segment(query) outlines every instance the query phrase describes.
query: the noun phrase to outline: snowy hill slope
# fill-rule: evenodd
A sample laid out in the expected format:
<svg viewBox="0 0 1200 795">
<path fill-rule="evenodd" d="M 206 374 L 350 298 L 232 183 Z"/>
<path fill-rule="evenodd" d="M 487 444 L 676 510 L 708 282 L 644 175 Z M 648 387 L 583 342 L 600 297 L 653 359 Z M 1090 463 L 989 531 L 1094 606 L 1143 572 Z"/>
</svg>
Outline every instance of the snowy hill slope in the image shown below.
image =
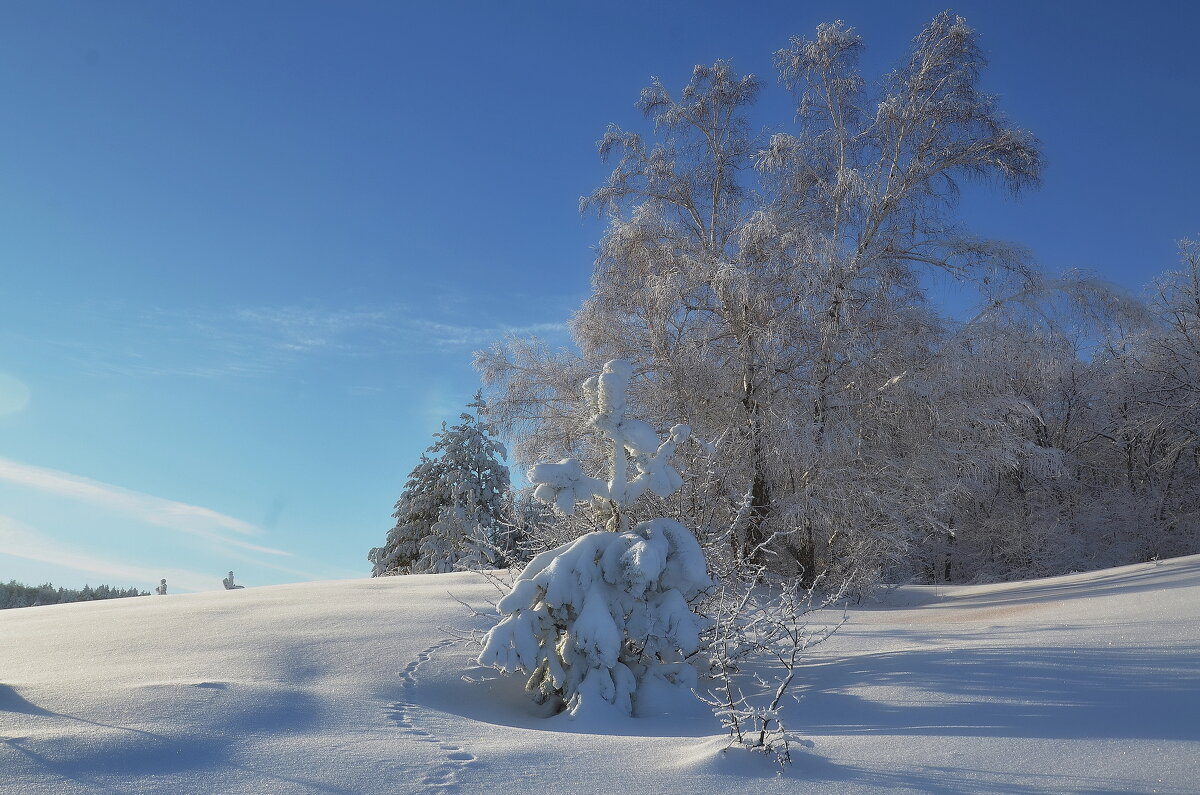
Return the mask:
<svg viewBox="0 0 1200 795">
<path fill-rule="evenodd" d="M 787 706 L 791 726 L 815 745 L 782 775 L 761 756 L 719 750 L 726 744 L 712 716 L 699 706 L 619 725 L 585 726 L 537 717 L 515 682 L 472 664 L 474 649 L 454 641 L 452 634 L 483 626 L 446 592 L 478 605 L 495 592 L 474 575 L 433 575 L 304 584 L 11 610 L 0 613 L 0 792 L 343 793 L 374 792 L 793 792 L 806 785 L 819 792 L 1196 792 L 1200 778 L 1200 556 L 1048 580 L 990 586 L 897 588 L 881 603 L 851 609 L 849 624 L 810 658 L 804 702 Z"/>
</svg>

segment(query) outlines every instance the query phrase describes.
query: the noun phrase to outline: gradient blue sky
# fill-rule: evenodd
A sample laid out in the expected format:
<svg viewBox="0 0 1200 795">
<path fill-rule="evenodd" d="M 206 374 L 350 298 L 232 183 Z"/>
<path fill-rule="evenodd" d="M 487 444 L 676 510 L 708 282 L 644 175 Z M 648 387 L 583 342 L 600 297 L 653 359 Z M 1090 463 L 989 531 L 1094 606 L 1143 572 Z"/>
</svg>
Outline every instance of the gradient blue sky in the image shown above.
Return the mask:
<svg viewBox="0 0 1200 795">
<path fill-rule="evenodd" d="M 507 331 L 531 331 L 565 345 L 564 323 L 587 292 L 599 222 L 577 214 L 577 199 L 605 178 L 593 146 L 608 122 L 639 126 L 633 102 L 652 74 L 678 88 L 696 63 L 726 58 L 769 83 L 759 114 L 765 123 L 785 125 L 791 113 L 771 69 L 771 54 L 821 22 L 842 18 L 866 36 L 868 75 L 894 67 L 911 38 L 945 2 L 598 3 L 178 2 L 7 0 L 0 16 L 0 580 L 151 587 L 164 575 L 175 590 L 211 590 L 231 567 L 247 585 L 367 575 L 366 552 L 383 541 L 402 482 L 442 420 L 453 420 L 478 383 L 469 356 Z M 1026 244 L 1050 270 L 1081 266 L 1134 291 L 1174 262 L 1174 239 L 1200 234 L 1198 3 L 968 2 L 952 6 L 979 30 L 992 62 L 984 80 L 1016 122 L 1042 138 L 1049 165 L 1043 189 L 1016 203 L 971 189 L 962 211 L 977 232 Z"/>
</svg>

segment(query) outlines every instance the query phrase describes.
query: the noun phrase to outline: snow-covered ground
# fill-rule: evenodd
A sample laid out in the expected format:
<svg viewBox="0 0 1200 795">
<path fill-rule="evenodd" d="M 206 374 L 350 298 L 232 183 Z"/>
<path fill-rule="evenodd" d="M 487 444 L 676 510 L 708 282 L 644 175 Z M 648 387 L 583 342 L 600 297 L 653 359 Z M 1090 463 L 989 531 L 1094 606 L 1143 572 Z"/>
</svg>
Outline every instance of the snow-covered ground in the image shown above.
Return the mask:
<svg viewBox="0 0 1200 795">
<path fill-rule="evenodd" d="M 783 775 L 764 756 L 730 751 L 712 716 L 698 704 L 667 715 L 605 726 L 539 718 L 514 681 L 472 664 L 478 650 L 454 638 L 482 624 L 447 593 L 480 605 L 495 592 L 474 574 L 431 575 L 303 584 L 10 610 L 0 613 L 0 792 L 25 794 L 86 792 L 239 793 L 477 792 L 664 793 L 773 792 L 1195 792 L 1200 790 L 1200 556 L 1052 579 L 990 586 L 897 588 L 879 603 L 853 608 L 847 625 L 809 658 L 804 701 L 786 707 L 791 726 L 814 743 Z"/>
</svg>

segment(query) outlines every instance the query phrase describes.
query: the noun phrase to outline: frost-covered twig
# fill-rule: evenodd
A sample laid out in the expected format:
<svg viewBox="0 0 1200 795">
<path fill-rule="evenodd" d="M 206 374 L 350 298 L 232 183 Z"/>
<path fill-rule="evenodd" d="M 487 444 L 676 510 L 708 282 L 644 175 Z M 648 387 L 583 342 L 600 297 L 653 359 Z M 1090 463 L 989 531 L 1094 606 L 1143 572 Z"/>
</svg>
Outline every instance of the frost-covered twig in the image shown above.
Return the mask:
<svg viewBox="0 0 1200 795">
<path fill-rule="evenodd" d="M 705 693 L 697 692 L 697 697 L 709 706 L 730 734 L 732 742 L 772 755 L 782 765 L 791 761 L 791 739 L 780 714 L 786 698 L 797 698 L 794 692 L 795 680 L 805 652 L 830 637 L 845 621 L 845 612 L 837 623 L 813 628 L 807 618 L 815 611 L 827 608 L 844 599 L 844 586 L 835 592 L 818 595 L 822 577 L 807 590 L 793 583 L 769 583 L 761 572 L 748 580 L 727 582 L 713 594 L 713 620 L 708 646 L 714 686 Z M 757 697 L 747 694 L 738 676 L 745 673 L 761 695 Z M 769 673 L 765 675 L 749 669 L 764 659 Z"/>
</svg>

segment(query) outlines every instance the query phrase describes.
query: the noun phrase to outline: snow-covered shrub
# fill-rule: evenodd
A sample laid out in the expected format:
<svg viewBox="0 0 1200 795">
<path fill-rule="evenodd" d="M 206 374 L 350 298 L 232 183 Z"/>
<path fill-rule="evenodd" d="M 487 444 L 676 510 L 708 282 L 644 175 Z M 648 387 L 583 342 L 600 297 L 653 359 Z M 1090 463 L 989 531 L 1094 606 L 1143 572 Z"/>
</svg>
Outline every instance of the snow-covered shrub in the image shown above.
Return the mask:
<svg viewBox="0 0 1200 795">
<path fill-rule="evenodd" d="M 844 596 L 846 584 L 832 592 L 821 593 L 822 577 L 809 587 L 771 577 L 762 567 L 752 576 L 724 581 L 711 595 L 707 607 L 712 621 L 705 639 L 713 685 L 704 693 L 696 692 L 730 733 L 731 742 L 771 756 L 781 765 L 790 763 L 792 738 L 780 715 L 787 699 L 799 700 L 794 691 L 795 682 L 805 651 L 831 636 L 845 621 L 844 611 L 839 621 L 809 623 L 811 613 L 832 606 Z"/>
<path fill-rule="evenodd" d="M 239 585 L 235 583 L 234 571 L 230 570 L 226 578 L 222 578 L 223 587 L 228 590 L 242 589 L 246 586 Z"/>
<path fill-rule="evenodd" d="M 156 595 L 166 595 L 167 591 L 167 582 L 165 578 L 160 580 L 160 585 L 156 586 L 155 591 Z"/>
<path fill-rule="evenodd" d="M 666 497 L 683 482 L 670 463 L 676 447 L 688 438 L 688 426 L 674 425 L 663 442 L 648 424 L 625 416 L 625 394 L 632 371 L 629 361 L 608 361 L 601 375 L 584 383 L 584 391 L 596 411 L 590 423 L 614 443 L 609 481 L 586 475 L 576 458 L 536 465 L 528 473 L 537 497 L 571 515 L 577 502 L 603 501 L 610 512 L 609 531 L 594 532 L 534 557 L 497 608 L 504 617 L 487 635 L 478 662 L 507 672 L 528 674 L 527 689 L 538 703 L 548 703 L 575 716 L 613 710 L 626 716 L 636 713 L 638 689 L 651 679 L 686 690 L 695 686 L 695 672 L 685 660 L 699 648 L 700 622 L 688 603 L 710 584 L 703 552 L 689 529 L 669 518 L 650 519 L 631 528 L 626 506 L 647 490 Z"/>
</svg>

